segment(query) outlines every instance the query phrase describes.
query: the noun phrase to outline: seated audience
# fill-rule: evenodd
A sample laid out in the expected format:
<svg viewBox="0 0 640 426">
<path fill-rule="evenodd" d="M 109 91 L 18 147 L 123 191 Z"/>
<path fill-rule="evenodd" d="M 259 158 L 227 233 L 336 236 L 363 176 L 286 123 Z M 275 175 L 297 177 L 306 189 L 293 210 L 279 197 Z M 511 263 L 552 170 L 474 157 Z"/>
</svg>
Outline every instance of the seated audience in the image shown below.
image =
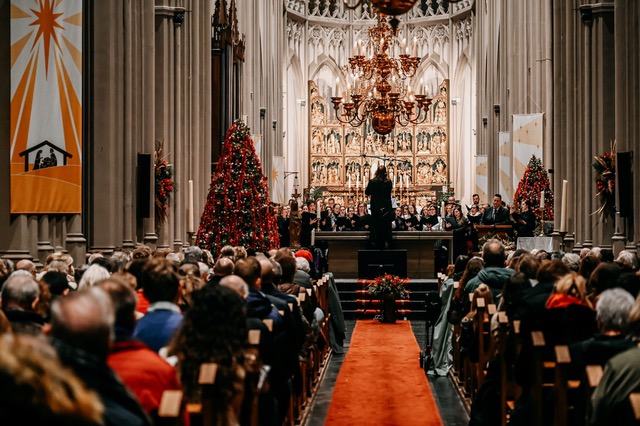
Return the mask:
<svg viewBox="0 0 640 426">
<path fill-rule="evenodd" d="M 169 345 L 168 354 L 177 357 L 178 362 L 176 366 L 183 386 L 185 403 L 202 403 L 205 398 L 212 404 L 216 419 L 215 424 L 239 424 L 245 373 L 244 364 L 247 333 L 247 320 L 244 300 L 232 289 L 221 286 L 206 286 L 193 294 L 193 305 L 185 314 L 183 325 Z M 204 394 L 198 380 L 201 365 L 205 363 L 217 363 L 216 379 L 208 394 Z"/>
<path fill-rule="evenodd" d="M 23 270 L 18 270 L 10 275 L 3 285 L 0 297 L 2 305 L 2 309 L 11 325 L 11 327 L 14 333 L 23 333 L 33 335 L 40 335 L 45 322 L 43 316 L 37 313 L 36 309 L 40 295 L 40 290 L 38 284 L 33 278 L 31 273 Z"/>
<path fill-rule="evenodd" d="M 481 283 L 487 284 L 492 292 L 494 299 L 498 298 L 500 292 L 508 279 L 515 271 L 511 269 L 505 268 L 505 249 L 503 244 L 496 240 L 490 240 L 483 246 L 482 255 L 484 262 L 484 267 L 475 278 L 466 283 L 465 292 L 468 294 L 472 293 Z"/>
<path fill-rule="evenodd" d="M 148 261 L 143 267 L 140 273 L 139 282 L 142 282 L 144 295 L 150 303 L 146 314 L 137 322 L 134 333 L 134 337 L 145 343 L 148 347 L 157 352 L 169 343 L 182 321 L 182 313 L 177 304 L 180 296 L 180 282 L 175 265 L 171 262 L 163 258 L 155 258 Z"/>
<path fill-rule="evenodd" d="M 591 397 L 591 404 L 589 418 L 589 425 L 626 425 L 637 424 L 636 417 L 629 400 L 629 394 L 640 392 L 640 348 L 636 346 L 615 356 L 609 360 L 605 367 L 603 376 Z M 637 343 L 640 332 L 640 298 L 636 298 L 629 317 L 629 327 L 633 340 Z"/>
<path fill-rule="evenodd" d="M 115 339 L 107 359 L 107 363 L 134 394 L 148 415 L 153 419 L 158 420 L 158 410 L 163 392 L 167 390 L 179 390 L 181 387 L 174 368 L 158 355 L 143 344 L 133 338 L 133 331 L 135 327 L 135 309 L 137 302 L 135 292 L 129 285 L 115 278 L 111 278 L 102 282 L 98 285 L 109 296 L 113 306 L 115 315 Z"/>
<path fill-rule="evenodd" d="M 92 287 L 88 289 L 76 292 L 66 298 L 59 298 L 54 301 L 51 308 L 51 324 L 46 326 L 44 330 L 49 337 L 62 363 L 69 368 L 91 389 L 99 395 L 105 408 L 103 419 L 105 426 L 142 425 L 151 425 L 150 420 L 138 402 L 106 363 L 112 341 L 115 317 L 109 296 L 100 287 Z"/>
<path fill-rule="evenodd" d="M 108 270 L 97 264 L 95 264 L 88 267 L 84 273 L 78 285 L 79 290 L 85 289 L 91 287 L 104 280 L 109 278 L 110 274 Z"/>
<path fill-rule="evenodd" d="M 36 267 L 35 263 L 30 260 L 26 259 L 22 259 L 15 264 L 15 270 L 24 270 L 28 272 L 32 275 L 35 280 L 36 278 Z"/>
<path fill-rule="evenodd" d="M 213 274 L 211 274 L 207 284 L 216 285 L 220 283 L 221 279 L 226 276 L 231 275 L 233 272 L 234 265 L 233 260 L 227 257 L 220 257 L 215 263 L 213 269 Z"/>
<path fill-rule="evenodd" d="M 0 401 L 0 425 L 13 425 L 94 426 L 103 425 L 103 413 L 105 409 L 99 397 L 69 370 L 61 365 L 53 349 L 42 339 L 24 335 L 0 335 L 0 387 L 2 394 Z"/>
</svg>

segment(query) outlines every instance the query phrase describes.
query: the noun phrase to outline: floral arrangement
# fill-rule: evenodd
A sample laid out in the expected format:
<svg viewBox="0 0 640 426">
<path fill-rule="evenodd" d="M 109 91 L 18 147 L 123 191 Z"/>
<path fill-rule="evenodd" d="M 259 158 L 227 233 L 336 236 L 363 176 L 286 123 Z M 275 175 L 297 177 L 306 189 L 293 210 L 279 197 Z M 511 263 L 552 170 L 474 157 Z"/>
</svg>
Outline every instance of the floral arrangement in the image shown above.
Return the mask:
<svg viewBox="0 0 640 426">
<path fill-rule="evenodd" d="M 597 214 L 602 221 L 606 222 L 608 217 L 613 217 L 615 213 L 615 146 L 613 143 L 611 152 L 606 152 L 601 156 L 595 156 L 592 166 L 596 172 L 596 196 L 600 201 L 600 206 L 593 214 Z"/>
<path fill-rule="evenodd" d="M 160 225 L 166 222 L 168 206 L 171 194 L 175 191 L 176 187 L 175 183 L 172 181 L 173 175 L 173 166 L 161 156 L 162 154 L 162 146 L 156 148 L 154 155 L 155 161 L 154 169 L 155 205 L 155 211 L 156 225 Z"/>
<path fill-rule="evenodd" d="M 409 298 L 409 292 L 404 285 L 408 283 L 408 279 L 403 279 L 395 275 L 387 274 L 379 277 L 372 283 L 367 286 L 367 292 L 371 295 L 378 297 L 392 295 L 396 298 L 407 299 Z"/>
<path fill-rule="evenodd" d="M 488 234 L 480 238 L 478 242 L 481 249 L 484 245 L 484 244 L 491 240 L 496 240 L 500 242 L 505 248 L 505 250 L 515 250 L 516 246 L 515 242 L 508 237 L 503 238 L 496 233 L 491 233 L 493 234 Z M 534 235 L 538 235 L 539 231 L 538 229 Z"/>
</svg>

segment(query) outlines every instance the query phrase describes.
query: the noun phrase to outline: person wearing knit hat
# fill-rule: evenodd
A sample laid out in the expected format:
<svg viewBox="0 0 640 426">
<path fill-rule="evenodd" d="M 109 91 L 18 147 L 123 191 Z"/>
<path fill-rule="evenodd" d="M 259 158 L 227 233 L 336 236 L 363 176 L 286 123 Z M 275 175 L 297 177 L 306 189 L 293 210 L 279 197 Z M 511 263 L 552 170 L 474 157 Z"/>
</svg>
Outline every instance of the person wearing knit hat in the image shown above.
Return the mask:
<svg viewBox="0 0 640 426">
<path fill-rule="evenodd" d="M 300 257 L 304 258 L 310 263 L 314 262 L 313 261 L 313 256 L 311 252 L 307 250 L 299 250 L 295 252 L 295 257 Z"/>
</svg>

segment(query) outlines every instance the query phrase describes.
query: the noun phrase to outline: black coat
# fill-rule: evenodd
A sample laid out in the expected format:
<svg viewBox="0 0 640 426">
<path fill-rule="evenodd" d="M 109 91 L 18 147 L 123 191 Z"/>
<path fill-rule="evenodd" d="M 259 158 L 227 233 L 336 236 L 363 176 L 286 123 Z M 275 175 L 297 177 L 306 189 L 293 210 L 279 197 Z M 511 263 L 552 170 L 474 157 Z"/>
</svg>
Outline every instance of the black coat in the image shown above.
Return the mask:
<svg viewBox="0 0 640 426">
<path fill-rule="evenodd" d="M 535 215 L 531 210 L 527 210 L 514 217 L 516 220 L 514 227 L 518 237 L 533 237 L 534 232 L 536 224 L 536 219 Z M 522 219 L 525 223 L 523 224 L 519 222 L 519 219 Z"/>
<path fill-rule="evenodd" d="M 501 207 L 496 210 L 494 216 L 494 209 L 495 208 L 491 207 L 486 210 L 480 222 L 484 225 L 507 225 L 511 224 L 510 216 L 510 212 L 507 208 Z"/>
<path fill-rule="evenodd" d="M 389 180 L 380 180 L 375 178 L 370 180 L 366 188 L 365 194 L 371 196 L 371 208 L 372 216 L 379 216 L 382 210 L 386 211 L 392 208 L 391 196 L 392 188 L 392 182 Z"/>
</svg>

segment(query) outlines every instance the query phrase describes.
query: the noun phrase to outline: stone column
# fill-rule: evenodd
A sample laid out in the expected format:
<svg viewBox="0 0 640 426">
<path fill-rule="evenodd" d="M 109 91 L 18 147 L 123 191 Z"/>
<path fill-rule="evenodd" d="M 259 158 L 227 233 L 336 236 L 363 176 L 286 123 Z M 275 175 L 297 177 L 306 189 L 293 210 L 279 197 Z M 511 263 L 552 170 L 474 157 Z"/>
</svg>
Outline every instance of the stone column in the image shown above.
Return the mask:
<svg viewBox="0 0 640 426">
<path fill-rule="evenodd" d="M 146 1 L 142 3 L 144 8 L 143 13 L 144 19 L 142 25 L 143 40 L 142 41 L 142 61 L 141 65 L 142 75 L 141 94 L 144 106 L 141 112 L 143 122 L 142 135 L 141 140 L 137 141 L 138 151 L 153 154 L 155 145 L 156 134 L 154 105 L 162 100 L 156 100 L 155 91 L 156 57 L 155 52 L 156 48 L 155 29 L 156 20 L 154 6 L 153 2 Z M 142 240 L 146 244 L 154 246 L 157 240 L 155 218 L 152 211 L 150 218 L 143 219 L 142 224 L 143 236 Z M 151 207 L 153 210 L 154 202 L 153 190 L 150 196 Z M 153 176 L 151 176 L 151 188 L 153 188 Z"/>
<path fill-rule="evenodd" d="M 81 230 L 81 215 L 72 215 L 67 218 L 67 230 L 64 244 L 67 251 L 72 257 L 74 260 L 74 265 L 79 266 L 85 263 L 86 247 L 87 241 L 82 232 L 78 232 Z"/>
<path fill-rule="evenodd" d="M 629 0 L 615 0 L 615 6 L 614 17 L 616 25 L 615 32 L 615 112 L 615 132 L 618 152 L 633 151 L 633 216 L 627 219 L 616 217 L 614 240 L 614 251 L 621 249 L 626 240 L 626 249 L 637 250 L 640 245 L 640 222 L 639 218 L 640 206 L 640 153 L 639 145 L 640 135 L 640 124 L 638 120 L 640 116 L 640 53 L 640 38 L 638 34 L 638 24 L 640 20 L 640 5 L 637 1 Z"/>
</svg>

